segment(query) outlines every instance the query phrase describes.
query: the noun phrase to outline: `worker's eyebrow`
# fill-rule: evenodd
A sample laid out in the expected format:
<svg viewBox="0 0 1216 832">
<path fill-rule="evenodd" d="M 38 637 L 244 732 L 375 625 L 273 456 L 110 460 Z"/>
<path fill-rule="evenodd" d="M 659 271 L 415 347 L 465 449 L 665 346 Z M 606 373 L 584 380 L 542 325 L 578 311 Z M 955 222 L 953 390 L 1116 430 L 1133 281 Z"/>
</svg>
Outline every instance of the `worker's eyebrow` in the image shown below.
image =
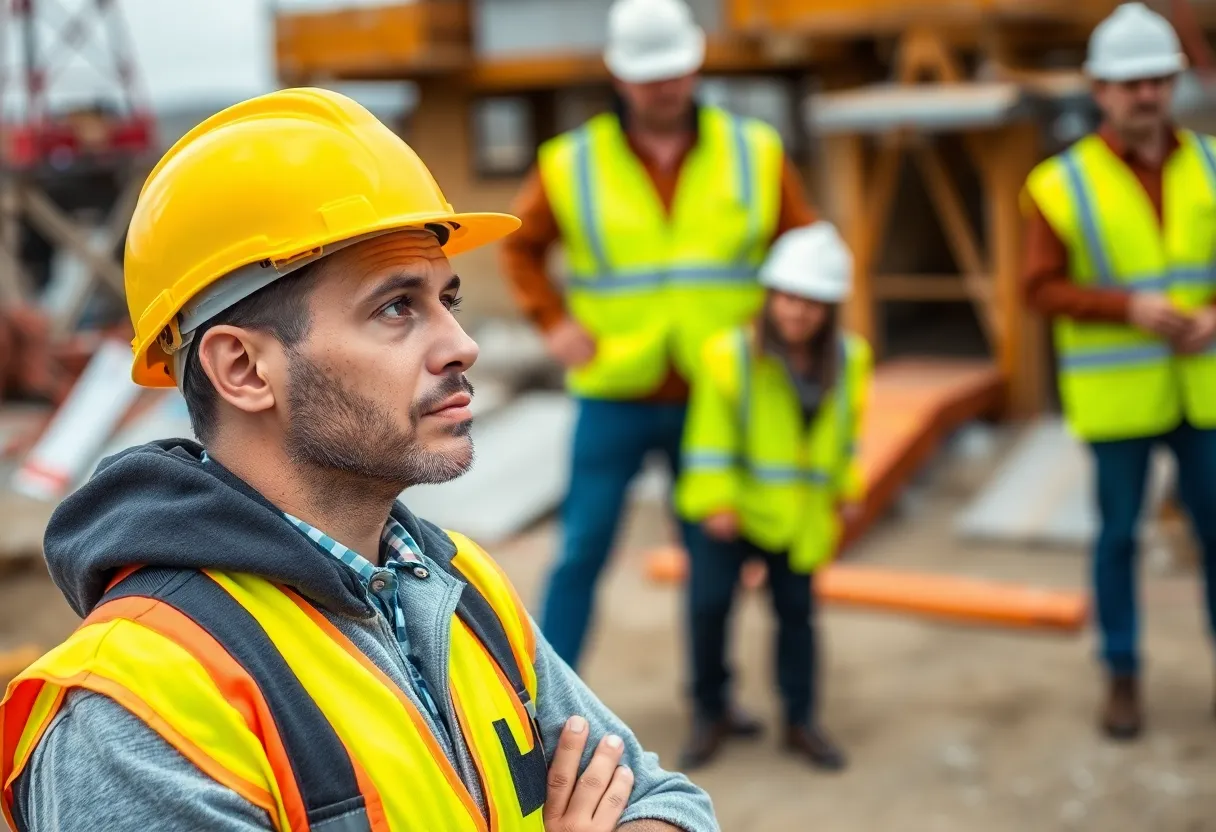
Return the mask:
<svg viewBox="0 0 1216 832">
<path fill-rule="evenodd" d="M 415 291 L 425 288 L 427 282 L 426 278 L 420 275 L 406 272 L 400 272 L 389 276 L 376 285 L 374 289 L 367 296 L 368 301 L 378 300 L 389 295 L 409 291 Z"/>
<path fill-rule="evenodd" d="M 462 283 L 459 275 L 453 275 L 446 285 L 444 289 L 445 292 L 457 292 L 460 290 Z"/>
</svg>

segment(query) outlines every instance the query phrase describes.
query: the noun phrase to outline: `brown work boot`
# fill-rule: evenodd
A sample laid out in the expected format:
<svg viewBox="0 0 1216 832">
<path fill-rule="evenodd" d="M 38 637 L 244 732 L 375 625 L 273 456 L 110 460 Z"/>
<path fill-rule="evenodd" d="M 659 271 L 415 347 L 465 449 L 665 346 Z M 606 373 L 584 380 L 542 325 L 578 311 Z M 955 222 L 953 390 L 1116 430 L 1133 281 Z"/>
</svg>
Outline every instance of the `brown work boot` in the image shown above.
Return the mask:
<svg viewBox="0 0 1216 832">
<path fill-rule="evenodd" d="M 1115 740 L 1126 741 L 1138 737 L 1142 729 L 1142 718 L 1138 680 L 1137 676 L 1125 675 L 1115 675 L 1110 678 L 1107 701 L 1101 716 L 1101 727 L 1106 736 Z"/>
<path fill-rule="evenodd" d="M 680 756 L 680 767 L 682 771 L 690 771 L 708 764 L 718 753 L 732 731 L 731 721 L 730 717 L 715 719 L 696 717 L 693 721 L 691 735 Z"/>
<path fill-rule="evenodd" d="M 840 771 L 846 768 L 847 762 L 845 754 L 823 730 L 817 727 L 793 726 L 787 728 L 784 746 L 785 750 L 802 757 L 818 768 L 830 771 Z"/>
<path fill-rule="evenodd" d="M 732 706 L 727 718 L 729 729 L 729 734 L 733 737 L 745 739 L 750 739 L 758 737 L 764 733 L 764 725 L 759 719 L 747 711 L 738 706 Z"/>
</svg>

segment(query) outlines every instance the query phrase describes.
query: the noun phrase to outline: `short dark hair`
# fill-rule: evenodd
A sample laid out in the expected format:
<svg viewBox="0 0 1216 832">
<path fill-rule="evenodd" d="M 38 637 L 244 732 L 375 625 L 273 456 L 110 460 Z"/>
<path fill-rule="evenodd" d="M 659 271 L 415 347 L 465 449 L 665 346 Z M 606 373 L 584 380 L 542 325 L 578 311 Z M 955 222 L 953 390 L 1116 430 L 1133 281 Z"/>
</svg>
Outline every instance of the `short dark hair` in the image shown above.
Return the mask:
<svg viewBox="0 0 1216 832">
<path fill-rule="evenodd" d="M 183 373 L 182 390 L 194 434 L 204 445 L 213 440 L 218 426 L 218 393 L 201 366 L 198 347 L 207 331 L 216 325 L 228 325 L 256 331 L 269 332 L 284 348 L 291 349 L 307 338 L 311 325 L 309 299 L 321 272 L 322 261 L 317 261 L 273 282 L 207 321 L 198 328 L 190 346 Z"/>
</svg>

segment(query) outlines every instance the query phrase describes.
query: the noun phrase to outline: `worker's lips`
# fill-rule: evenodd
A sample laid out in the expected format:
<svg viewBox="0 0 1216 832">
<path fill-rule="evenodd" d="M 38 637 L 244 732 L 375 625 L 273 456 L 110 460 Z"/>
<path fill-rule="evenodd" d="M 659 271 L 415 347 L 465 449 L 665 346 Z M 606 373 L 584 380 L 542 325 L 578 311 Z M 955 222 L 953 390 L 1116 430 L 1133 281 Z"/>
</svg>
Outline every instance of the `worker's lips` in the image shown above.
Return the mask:
<svg viewBox="0 0 1216 832">
<path fill-rule="evenodd" d="M 451 421 L 463 421 L 471 418 L 472 414 L 470 407 L 472 397 L 466 393 L 460 393 L 447 398 L 436 407 L 422 414 L 427 417 L 434 417 Z"/>
</svg>

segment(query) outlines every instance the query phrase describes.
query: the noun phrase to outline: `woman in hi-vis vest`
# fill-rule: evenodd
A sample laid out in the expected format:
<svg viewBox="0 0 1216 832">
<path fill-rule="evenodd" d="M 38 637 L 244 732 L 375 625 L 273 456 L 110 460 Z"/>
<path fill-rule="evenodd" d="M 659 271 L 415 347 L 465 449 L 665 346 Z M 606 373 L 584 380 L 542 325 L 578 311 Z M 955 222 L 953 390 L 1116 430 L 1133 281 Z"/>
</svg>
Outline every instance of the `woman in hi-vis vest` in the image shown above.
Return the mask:
<svg viewBox="0 0 1216 832">
<path fill-rule="evenodd" d="M 864 489 L 857 461 L 857 436 L 872 363 L 870 347 L 861 339 L 838 330 L 839 306 L 849 294 L 853 258 L 833 226 L 821 221 L 785 234 L 775 245 L 759 275 L 767 293 L 762 313 L 750 325 L 722 333 L 708 342 L 692 393 L 676 501 L 682 517 L 697 527 L 690 544 L 689 622 L 694 720 L 682 764 L 691 768 L 709 762 L 728 736 L 729 672 L 725 662 L 728 621 L 742 564 L 752 558 L 764 559 L 777 620 L 776 677 L 784 708 L 784 747 L 820 768 L 835 770 L 845 767 L 845 757 L 816 721 L 817 657 L 814 634 L 813 572 L 833 557 L 844 519 L 858 511 Z"/>
</svg>

